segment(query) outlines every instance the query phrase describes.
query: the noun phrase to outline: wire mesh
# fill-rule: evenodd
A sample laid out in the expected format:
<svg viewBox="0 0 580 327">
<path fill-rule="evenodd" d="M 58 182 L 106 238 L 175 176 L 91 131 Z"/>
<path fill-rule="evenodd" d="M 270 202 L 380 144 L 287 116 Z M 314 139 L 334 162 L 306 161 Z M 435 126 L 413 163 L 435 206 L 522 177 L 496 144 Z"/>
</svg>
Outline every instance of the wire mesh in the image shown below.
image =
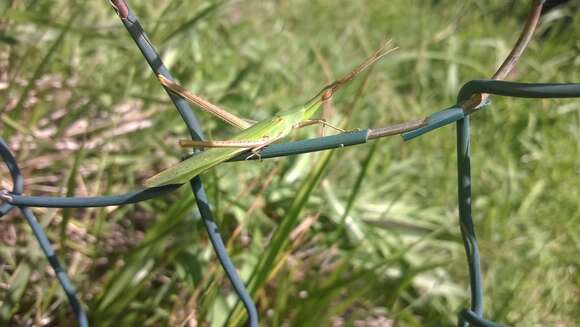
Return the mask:
<svg viewBox="0 0 580 327">
<path fill-rule="evenodd" d="M 358 130 L 353 132 L 282 144 L 273 144 L 263 150 L 260 157 L 264 159 L 287 156 L 338 148 L 365 143 L 370 140 L 382 137 L 401 134 L 404 140 L 410 140 L 431 131 L 455 122 L 456 127 L 459 224 L 465 248 L 470 278 L 471 308 L 460 311 L 458 318 L 458 326 L 501 326 L 484 318 L 483 283 L 478 245 L 471 211 L 470 130 L 469 115 L 488 105 L 487 97 L 491 94 L 510 97 L 531 98 L 569 98 L 580 97 L 580 84 L 570 83 L 563 84 L 517 83 L 498 80 L 505 78 L 525 49 L 537 25 L 544 1 L 536 0 L 532 2 L 532 10 L 518 42 L 498 72 L 489 80 L 474 80 L 466 83 L 459 91 L 456 104 L 428 117 L 382 128 Z M 46 234 L 32 212 L 31 207 L 74 208 L 102 207 L 134 203 L 162 196 L 177 189 L 179 184 L 138 190 L 118 195 L 91 197 L 51 197 L 23 195 L 23 178 L 15 158 L 5 141 L 0 137 L 0 155 L 10 172 L 14 185 L 12 191 L 0 190 L 0 200 L 5 201 L 0 206 L 0 217 L 18 207 L 30 226 L 42 250 L 68 299 L 79 326 L 88 326 L 87 316 L 64 269 L 54 252 Z M 201 179 L 195 176 L 190 183 L 203 223 L 217 257 L 247 313 L 249 326 L 258 326 L 258 314 L 254 303 L 246 289 L 227 253 L 217 225 L 214 221 Z M 122 0 L 115 0 L 110 2 L 155 75 L 161 74 L 172 81 L 171 75 L 145 33 L 138 20 L 126 2 Z M 189 104 L 183 99 L 167 90 L 168 95 L 176 107 L 194 140 L 203 140 L 203 132 Z M 241 155 L 229 161 L 244 161 L 247 156 Z"/>
</svg>

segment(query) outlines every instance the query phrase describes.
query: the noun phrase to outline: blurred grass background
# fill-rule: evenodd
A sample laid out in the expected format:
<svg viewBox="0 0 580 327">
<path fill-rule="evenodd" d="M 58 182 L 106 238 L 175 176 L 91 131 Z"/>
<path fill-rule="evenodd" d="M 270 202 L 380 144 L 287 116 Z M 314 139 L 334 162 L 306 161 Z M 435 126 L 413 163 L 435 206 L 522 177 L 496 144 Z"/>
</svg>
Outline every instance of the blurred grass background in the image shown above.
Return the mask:
<svg viewBox="0 0 580 327">
<path fill-rule="evenodd" d="M 225 164 L 202 176 L 231 255 L 256 300 L 263 326 L 454 326 L 458 309 L 468 306 L 468 275 L 457 223 L 454 127 L 448 127 L 408 143 L 394 137 L 354 148 L 257 163 Z M 338 95 L 324 112 L 333 123 L 348 119 L 348 127 L 375 127 L 424 116 L 452 104 L 462 82 L 490 76 L 512 47 L 528 12 L 529 1 L 373 0 L 263 1 L 164 1 L 132 3 L 134 10 L 171 70 L 183 85 L 243 117 L 261 119 L 310 99 L 329 78 L 344 74 L 390 37 L 401 48 L 377 65 L 372 72 Z M 119 193 L 135 189 L 147 177 L 177 161 L 183 154 L 175 142 L 186 135 L 185 127 L 107 2 L 41 1 L 0 2 L 0 131 L 15 153 L 25 176 L 27 194 L 84 196 Z M 510 325 L 579 325 L 580 167 L 580 112 L 577 100 L 528 100 L 493 97 L 493 106 L 473 116 L 472 170 L 475 219 L 482 253 L 486 296 L 486 317 Z M 75 210 L 35 209 L 96 325 L 195 326 L 243 325 L 245 316 L 209 246 L 189 189 L 185 187 L 167 197 L 122 207 Z M 11 325 L 70 325 L 72 317 L 69 306 L 27 225 L 16 211 L 0 220 L 0 322 Z M 535 38 L 511 79 L 530 82 L 578 82 L 580 78 L 580 23 L 569 5 L 546 15 Z M 225 140 L 236 131 L 204 113 L 199 115 L 208 137 Z M 0 187 L 12 187 L 5 167 L 0 168 Z M 316 128 L 295 133 L 295 139 L 316 136 Z"/>
</svg>

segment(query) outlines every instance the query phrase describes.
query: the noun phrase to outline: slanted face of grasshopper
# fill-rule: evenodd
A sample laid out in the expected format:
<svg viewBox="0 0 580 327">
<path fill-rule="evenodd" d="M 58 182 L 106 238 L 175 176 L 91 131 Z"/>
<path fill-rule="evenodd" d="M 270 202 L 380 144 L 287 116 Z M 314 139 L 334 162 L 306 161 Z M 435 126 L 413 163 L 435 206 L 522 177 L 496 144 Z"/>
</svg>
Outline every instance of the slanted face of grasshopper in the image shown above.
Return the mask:
<svg viewBox="0 0 580 327">
<path fill-rule="evenodd" d="M 144 182 L 145 187 L 154 187 L 172 184 L 182 184 L 211 168 L 244 152 L 249 150 L 253 153 L 249 157 L 259 155 L 259 151 L 268 145 L 273 143 L 288 135 L 292 130 L 310 125 L 319 124 L 343 131 L 327 123 L 321 119 L 311 119 L 325 101 L 331 98 L 336 91 L 353 79 L 364 70 L 395 49 L 388 42 L 347 75 L 323 88 L 320 92 L 304 105 L 296 110 L 281 112 L 271 118 L 260 121 L 253 124 L 230 113 L 212 104 L 208 101 L 191 93 L 184 88 L 160 75 L 159 78 L 162 84 L 169 90 L 181 96 L 189 102 L 218 117 L 230 124 L 243 130 L 230 140 L 224 141 L 202 141 L 180 140 L 180 145 L 184 147 L 213 148 L 191 157 L 151 177 Z"/>
</svg>

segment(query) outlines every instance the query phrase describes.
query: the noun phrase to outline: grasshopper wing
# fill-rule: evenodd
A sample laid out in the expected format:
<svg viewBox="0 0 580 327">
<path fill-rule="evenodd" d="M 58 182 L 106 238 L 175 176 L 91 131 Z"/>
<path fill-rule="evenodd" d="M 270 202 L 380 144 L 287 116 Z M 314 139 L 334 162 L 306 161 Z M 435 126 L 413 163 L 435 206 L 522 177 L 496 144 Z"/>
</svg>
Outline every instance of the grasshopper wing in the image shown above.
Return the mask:
<svg viewBox="0 0 580 327">
<path fill-rule="evenodd" d="M 144 182 L 144 186 L 149 187 L 154 187 L 173 184 L 182 184 L 187 182 L 192 178 L 221 163 L 245 151 L 252 147 L 242 148 L 222 148 L 209 150 L 193 156 L 151 177 Z M 297 115 L 291 113 L 286 115 L 287 117 L 274 116 L 273 118 L 259 122 L 246 129 L 235 136 L 232 140 L 235 141 L 245 140 L 252 141 L 264 140 L 265 137 L 274 137 L 279 138 L 288 134 L 292 128 L 295 119 L 288 119 Z"/>
<path fill-rule="evenodd" d="M 155 187 L 172 184 L 180 184 L 187 183 L 190 179 L 223 162 L 248 149 L 233 149 L 227 148 L 225 149 L 213 149 L 209 151 L 202 152 L 187 159 L 145 180 L 144 185 L 146 187 Z"/>
</svg>

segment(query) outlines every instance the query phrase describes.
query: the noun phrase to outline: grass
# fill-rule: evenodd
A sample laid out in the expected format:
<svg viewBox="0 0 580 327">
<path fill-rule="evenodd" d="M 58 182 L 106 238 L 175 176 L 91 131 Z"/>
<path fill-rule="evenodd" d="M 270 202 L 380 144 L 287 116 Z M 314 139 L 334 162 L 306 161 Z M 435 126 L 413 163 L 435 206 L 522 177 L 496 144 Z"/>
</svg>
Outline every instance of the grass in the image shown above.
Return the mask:
<svg viewBox="0 0 580 327">
<path fill-rule="evenodd" d="M 225 164 L 202 176 L 233 259 L 256 300 L 263 325 L 311 326 L 376 324 L 408 326 L 451 326 L 459 309 L 467 306 L 467 271 L 457 223 L 454 128 L 446 128 L 406 144 L 396 137 L 365 146 L 260 163 Z M 327 110 L 335 123 L 348 119 L 349 128 L 379 126 L 426 115 L 452 104 L 459 88 L 466 80 L 489 77 L 510 48 L 525 17 L 528 5 L 495 0 L 484 2 L 428 1 L 320 1 L 237 2 L 179 1 L 133 4 L 139 18 L 173 73 L 185 86 L 242 116 L 261 119 L 309 99 L 327 80 L 325 73 L 340 76 L 369 54 L 383 39 L 392 38 L 401 49 L 376 66 L 371 74 L 339 94 Z M 42 0 L 0 5 L 0 116 L 1 136 L 12 146 L 25 176 L 27 194 L 83 196 L 118 193 L 136 188 L 147 177 L 181 158 L 176 140 L 187 135 L 184 127 L 138 52 L 106 2 L 58 2 Z M 580 112 L 577 100 L 524 100 L 493 97 L 493 106 L 473 116 L 473 152 L 474 212 L 483 259 L 487 317 L 509 325 L 578 325 L 578 294 L 580 195 Z M 245 317 L 212 252 L 188 189 L 184 188 L 166 197 L 123 207 L 76 210 L 35 209 L 96 325 L 242 325 Z M 16 212 L 1 219 L 0 322 L 13 325 L 70 325 L 71 311 L 27 225 Z M 580 80 L 577 36 L 580 30 L 577 18 L 564 28 L 563 19 L 546 20 L 511 79 L 533 82 L 570 82 Z M 206 135 L 223 140 L 235 131 L 212 118 L 200 113 Z M 1 169 L 0 186 L 10 188 L 7 170 Z M 295 139 L 316 135 L 313 130 L 296 133 Z"/>
</svg>

